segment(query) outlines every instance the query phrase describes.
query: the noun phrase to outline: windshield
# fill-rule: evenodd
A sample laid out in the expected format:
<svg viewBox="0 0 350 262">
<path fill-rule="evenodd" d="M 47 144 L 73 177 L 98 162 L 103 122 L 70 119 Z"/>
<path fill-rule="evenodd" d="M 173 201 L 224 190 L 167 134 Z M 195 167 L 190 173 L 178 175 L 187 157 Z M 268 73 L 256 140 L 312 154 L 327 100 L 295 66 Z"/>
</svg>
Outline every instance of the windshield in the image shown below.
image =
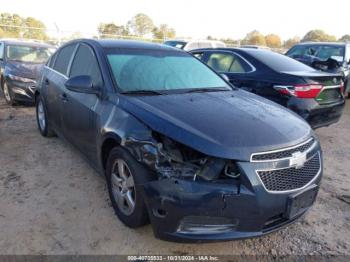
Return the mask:
<svg viewBox="0 0 350 262">
<path fill-rule="evenodd" d="M 168 41 L 164 42 L 164 44 L 170 46 L 175 47 L 181 49 L 183 49 L 186 44 L 186 42 L 182 41 Z"/>
<path fill-rule="evenodd" d="M 7 50 L 6 54 L 7 60 L 12 61 L 26 62 L 35 63 L 45 63 L 48 59 L 52 53 L 53 50 L 49 49 L 51 48 L 42 47 L 28 46 L 16 45 L 9 45 L 8 47 L 7 45 Z"/>
<path fill-rule="evenodd" d="M 122 92 L 126 92 L 142 90 L 155 91 L 201 89 L 210 89 L 214 88 L 231 90 L 231 88 L 217 75 L 200 61 L 185 52 L 152 50 L 139 50 L 121 50 L 109 51 L 107 55 L 113 74 L 115 81 Z"/>
</svg>

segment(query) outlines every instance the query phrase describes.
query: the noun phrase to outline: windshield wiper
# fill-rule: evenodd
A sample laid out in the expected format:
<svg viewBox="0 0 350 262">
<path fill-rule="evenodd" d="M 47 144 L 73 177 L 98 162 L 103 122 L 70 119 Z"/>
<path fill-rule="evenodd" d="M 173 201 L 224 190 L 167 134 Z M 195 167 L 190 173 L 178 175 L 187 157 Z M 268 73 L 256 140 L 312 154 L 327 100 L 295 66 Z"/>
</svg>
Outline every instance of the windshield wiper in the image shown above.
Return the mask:
<svg viewBox="0 0 350 262">
<path fill-rule="evenodd" d="M 228 91 L 232 91 L 231 89 L 225 88 L 194 88 L 192 89 L 191 89 L 185 92 L 186 93 L 205 92 L 215 92 Z"/>
<path fill-rule="evenodd" d="M 132 90 L 130 91 L 125 91 L 120 93 L 122 94 L 131 95 L 135 94 L 136 95 L 163 95 L 165 94 L 159 91 L 153 90 Z"/>
</svg>

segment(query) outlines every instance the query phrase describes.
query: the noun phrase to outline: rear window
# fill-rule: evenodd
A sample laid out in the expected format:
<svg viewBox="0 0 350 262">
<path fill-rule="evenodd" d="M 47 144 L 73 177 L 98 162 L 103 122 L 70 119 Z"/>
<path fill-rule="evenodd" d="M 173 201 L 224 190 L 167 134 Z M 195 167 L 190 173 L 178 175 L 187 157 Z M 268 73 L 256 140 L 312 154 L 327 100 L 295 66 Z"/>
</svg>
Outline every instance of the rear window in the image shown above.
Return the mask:
<svg viewBox="0 0 350 262">
<path fill-rule="evenodd" d="M 279 54 L 271 51 L 265 50 L 250 50 L 249 54 L 272 69 L 276 71 L 282 72 L 311 71 L 315 71 L 314 69 L 304 64 L 284 55 Z"/>
</svg>

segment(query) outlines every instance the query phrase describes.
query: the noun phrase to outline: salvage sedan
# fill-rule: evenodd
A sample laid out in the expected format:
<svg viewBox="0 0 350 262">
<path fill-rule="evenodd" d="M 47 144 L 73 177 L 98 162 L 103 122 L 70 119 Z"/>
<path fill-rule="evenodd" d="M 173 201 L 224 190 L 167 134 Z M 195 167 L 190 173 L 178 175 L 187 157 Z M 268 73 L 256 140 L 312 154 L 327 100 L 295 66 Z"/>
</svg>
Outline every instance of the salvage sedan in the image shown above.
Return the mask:
<svg viewBox="0 0 350 262">
<path fill-rule="evenodd" d="M 36 79 L 41 69 L 49 58 L 54 48 L 52 46 L 42 43 L 25 41 L 11 40 L 0 40 L 0 83 L 6 102 L 11 106 L 17 102 L 27 102 L 34 103 L 34 95 L 36 87 Z"/>
<path fill-rule="evenodd" d="M 306 212 L 315 200 L 322 174 L 322 155 L 319 142 L 309 125 L 297 115 L 270 101 L 232 86 L 208 67 L 184 51 L 161 45 L 130 41 L 102 40 L 75 40 L 64 45 L 53 55 L 45 67 L 36 96 L 36 105 L 38 128 L 43 136 L 61 135 L 80 150 L 97 170 L 106 177 L 110 199 L 116 214 L 125 225 L 135 228 L 151 222 L 156 237 L 173 241 L 215 241 L 259 236 L 273 231 L 294 221 Z"/>
<path fill-rule="evenodd" d="M 294 111 L 306 120 L 314 129 L 330 125 L 338 122 L 342 114 L 345 104 L 345 99 L 343 94 L 344 86 L 342 75 L 328 72 L 319 72 L 310 67 L 283 55 L 268 50 L 248 48 L 222 48 L 218 49 L 203 49 L 190 51 L 196 56 L 215 70 L 220 73 L 225 74 L 231 83 L 240 88 L 264 97 L 282 105 Z"/>
</svg>

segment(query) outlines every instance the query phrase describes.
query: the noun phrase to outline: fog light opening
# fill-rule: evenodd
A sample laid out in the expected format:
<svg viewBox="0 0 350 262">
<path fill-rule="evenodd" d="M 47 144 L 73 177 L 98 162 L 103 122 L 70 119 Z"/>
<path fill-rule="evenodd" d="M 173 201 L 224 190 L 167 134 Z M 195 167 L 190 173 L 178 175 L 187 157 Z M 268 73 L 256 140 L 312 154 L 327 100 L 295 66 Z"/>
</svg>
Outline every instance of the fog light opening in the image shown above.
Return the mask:
<svg viewBox="0 0 350 262">
<path fill-rule="evenodd" d="M 184 234 L 216 234 L 228 232 L 235 231 L 238 225 L 238 219 L 225 218 L 221 217 L 215 217 L 193 216 L 189 216 L 182 219 L 179 225 L 177 232 Z"/>
<path fill-rule="evenodd" d="M 155 216 L 159 218 L 164 218 L 167 214 L 166 210 L 162 209 L 153 209 L 153 212 L 154 216 Z"/>
</svg>

